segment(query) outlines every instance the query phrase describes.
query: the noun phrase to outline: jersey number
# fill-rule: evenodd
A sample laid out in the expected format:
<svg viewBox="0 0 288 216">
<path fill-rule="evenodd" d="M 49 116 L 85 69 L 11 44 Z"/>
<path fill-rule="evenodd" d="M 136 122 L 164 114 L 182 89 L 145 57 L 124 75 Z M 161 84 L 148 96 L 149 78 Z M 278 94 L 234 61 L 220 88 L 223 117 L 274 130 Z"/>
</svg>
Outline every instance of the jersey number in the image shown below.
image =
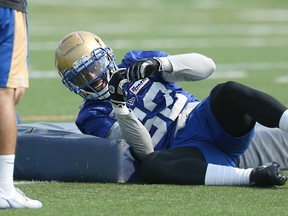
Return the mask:
<svg viewBox="0 0 288 216">
<path fill-rule="evenodd" d="M 178 116 L 186 103 L 187 99 L 184 95 L 180 94 L 176 94 L 174 99 L 170 94 L 172 90 L 166 88 L 162 83 L 154 82 L 148 91 L 143 99 L 144 107 L 151 113 L 148 113 L 153 115 L 153 117 L 147 120 L 144 124 L 145 128 L 150 132 L 152 126 L 156 128 L 152 136 L 152 140 L 155 147 L 166 133 L 168 129 L 169 124 L 173 121 L 175 121 Z M 165 108 L 160 111 L 156 110 L 158 104 L 156 100 L 156 96 L 159 96 L 159 92 L 164 98 L 165 104 Z M 133 111 L 142 123 L 148 114 L 136 107 L 135 107 Z M 172 108 L 167 108 L 170 107 Z"/>
</svg>

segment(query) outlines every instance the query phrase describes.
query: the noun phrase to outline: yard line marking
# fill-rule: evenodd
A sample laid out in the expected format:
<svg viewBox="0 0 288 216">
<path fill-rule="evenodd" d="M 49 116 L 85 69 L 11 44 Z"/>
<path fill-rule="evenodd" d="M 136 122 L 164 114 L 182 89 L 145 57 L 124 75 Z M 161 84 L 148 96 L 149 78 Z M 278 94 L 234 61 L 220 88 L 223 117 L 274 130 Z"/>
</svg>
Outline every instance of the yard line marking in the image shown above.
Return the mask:
<svg viewBox="0 0 288 216">
<path fill-rule="evenodd" d="M 288 61 L 283 61 L 285 62 L 261 62 L 243 63 L 237 63 L 225 64 L 221 64 L 217 65 L 217 69 L 224 70 L 236 69 L 243 70 L 282 70 L 287 70 L 288 68 Z"/>
<path fill-rule="evenodd" d="M 258 8 L 260 9 L 255 9 L 239 10 L 238 14 L 238 18 L 242 20 L 245 20 L 250 22 L 253 21 L 265 22 L 266 21 L 270 22 L 273 21 L 279 22 L 282 21 L 287 22 L 288 18 L 288 10 L 284 8 L 277 8 L 273 9 L 267 8 Z"/>
<path fill-rule="evenodd" d="M 279 77 L 276 77 L 274 81 L 277 83 L 281 84 L 285 84 L 288 83 L 288 76 L 283 76 Z"/>
<path fill-rule="evenodd" d="M 247 72 L 245 71 L 240 71 L 230 70 L 228 71 L 220 71 L 213 74 L 208 78 L 211 79 L 230 79 L 243 78 L 247 77 Z"/>
</svg>

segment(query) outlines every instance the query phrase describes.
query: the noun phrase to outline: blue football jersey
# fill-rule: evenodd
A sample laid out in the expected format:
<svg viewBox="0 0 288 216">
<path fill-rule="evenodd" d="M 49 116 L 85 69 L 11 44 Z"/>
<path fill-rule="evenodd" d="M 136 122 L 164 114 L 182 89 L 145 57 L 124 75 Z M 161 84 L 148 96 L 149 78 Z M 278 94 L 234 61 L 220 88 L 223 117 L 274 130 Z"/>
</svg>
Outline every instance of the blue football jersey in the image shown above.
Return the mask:
<svg viewBox="0 0 288 216">
<path fill-rule="evenodd" d="M 126 93 L 126 101 L 127 105 L 135 114 L 149 132 L 156 150 L 167 148 L 173 142 L 176 125 L 176 119 L 189 102 L 199 101 L 193 95 L 185 91 L 173 82 L 168 82 L 162 79 L 162 72 L 158 72 L 146 78 L 133 83 L 127 83 L 122 87 Z M 87 100 L 84 104 L 79 113 L 77 118 L 76 123 L 81 132 L 101 137 L 105 137 L 116 120 L 109 98 L 104 100 Z M 161 51 L 131 51 L 126 54 L 119 65 L 119 68 L 128 68 L 134 63 L 142 59 L 146 59 L 154 57 L 160 57 L 167 56 L 167 54 Z"/>
</svg>

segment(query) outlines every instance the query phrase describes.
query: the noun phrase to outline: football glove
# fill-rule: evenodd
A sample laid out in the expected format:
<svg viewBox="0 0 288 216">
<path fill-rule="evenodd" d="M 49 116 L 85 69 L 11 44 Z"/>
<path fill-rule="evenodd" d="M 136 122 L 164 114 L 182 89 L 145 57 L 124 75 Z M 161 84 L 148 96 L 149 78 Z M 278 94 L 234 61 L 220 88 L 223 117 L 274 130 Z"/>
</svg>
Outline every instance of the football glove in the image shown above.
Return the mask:
<svg viewBox="0 0 288 216">
<path fill-rule="evenodd" d="M 127 77 L 130 82 L 134 82 L 138 80 L 140 80 L 146 78 L 152 74 L 161 70 L 161 64 L 160 60 L 156 59 L 141 60 L 135 63 L 129 68 L 127 70 Z"/>
<path fill-rule="evenodd" d="M 123 88 L 123 86 L 127 81 L 128 83 L 126 69 L 122 68 L 124 69 L 120 69 L 112 75 L 110 80 L 108 84 L 108 90 L 110 94 L 110 101 L 115 105 L 121 107 L 125 105 L 124 93 Z"/>
</svg>

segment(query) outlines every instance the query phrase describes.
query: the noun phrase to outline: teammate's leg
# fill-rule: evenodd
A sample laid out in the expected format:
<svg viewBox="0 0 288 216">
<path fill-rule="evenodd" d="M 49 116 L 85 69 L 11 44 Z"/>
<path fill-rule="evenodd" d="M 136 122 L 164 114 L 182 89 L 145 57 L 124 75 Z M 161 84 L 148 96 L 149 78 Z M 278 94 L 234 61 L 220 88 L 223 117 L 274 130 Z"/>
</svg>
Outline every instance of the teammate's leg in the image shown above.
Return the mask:
<svg viewBox="0 0 288 216">
<path fill-rule="evenodd" d="M 18 189 L 14 187 L 13 177 L 17 134 L 17 126 L 15 106 L 20 100 L 24 93 L 24 89 L 28 87 L 27 54 L 28 56 L 28 44 L 24 41 L 27 40 L 26 27 L 26 15 L 24 12 L 16 11 L 12 9 L 0 7 L 0 44 L 1 48 L 0 79 L 0 158 L 0 208 L 41 208 L 42 206 L 41 202 L 30 199 L 22 192 Z"/>
</svg>

